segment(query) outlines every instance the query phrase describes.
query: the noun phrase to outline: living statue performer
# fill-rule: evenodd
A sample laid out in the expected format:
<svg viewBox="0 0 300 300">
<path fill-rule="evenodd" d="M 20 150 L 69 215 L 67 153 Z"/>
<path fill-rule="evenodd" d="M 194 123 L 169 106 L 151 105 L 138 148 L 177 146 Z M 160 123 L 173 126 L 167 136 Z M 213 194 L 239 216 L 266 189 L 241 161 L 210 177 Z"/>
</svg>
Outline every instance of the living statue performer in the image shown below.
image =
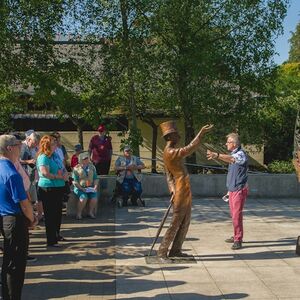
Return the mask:
<svg viewBox="0 0 300 300">
<path fill-rule="evenodd" d="M 160 124 L 162 135 L 167 142 L 164 150 L 163 157 L 167 179 L 168 186 L 171 194 L 173 194 L 173 215 L 171 223 L 164 236 L 158 251 L 157 255 L 162 261 L 167 259 L 169 257 L 182 257 L 189 256 L 181 252 L 184 240 L 187 233 L 190 222 L 192 199 L 189 176 L 188 172 L 184 164 L 184 158 L 195 152 L 198 147 L 203 136 L 212 129 L 213 125 L 204 125 L 190 144 L 181 148 L 177 148 L 176 146 L 180 139 L 180 136 L 174 121 L 168 121 Z M 172 242 L 173 242 L 172 246 L 168 255 L 168 249 Z"/>
</svg>

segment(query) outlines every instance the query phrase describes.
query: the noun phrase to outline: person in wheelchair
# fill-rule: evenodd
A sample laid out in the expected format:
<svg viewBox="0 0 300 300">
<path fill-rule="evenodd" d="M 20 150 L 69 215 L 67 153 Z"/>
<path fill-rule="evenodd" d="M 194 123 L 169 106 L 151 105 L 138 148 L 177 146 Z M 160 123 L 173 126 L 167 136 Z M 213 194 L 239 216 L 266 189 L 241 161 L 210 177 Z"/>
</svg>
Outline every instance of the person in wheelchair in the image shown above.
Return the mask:
<svg viewBox="0 0 300 300">
<path fill-rule="evenodd" d="M 115 170 L 117 175 L 117 183 L 116 188 L 119 188 L 122 196 L 122 206 L 127 206 L 129 197 L 131 194 L 131 202 L 134 207 L 138 205 L 137 201 L 140 197 L 142 192 L 141 177 L 142 177 L 141 170 L 145 168 L 144 164 L 139 157 L 132 155 L 132 152 L 130 146 L 125 146 L 123 151 L 124 155 L 118 157 L 115 163 Z"/>
</svg>

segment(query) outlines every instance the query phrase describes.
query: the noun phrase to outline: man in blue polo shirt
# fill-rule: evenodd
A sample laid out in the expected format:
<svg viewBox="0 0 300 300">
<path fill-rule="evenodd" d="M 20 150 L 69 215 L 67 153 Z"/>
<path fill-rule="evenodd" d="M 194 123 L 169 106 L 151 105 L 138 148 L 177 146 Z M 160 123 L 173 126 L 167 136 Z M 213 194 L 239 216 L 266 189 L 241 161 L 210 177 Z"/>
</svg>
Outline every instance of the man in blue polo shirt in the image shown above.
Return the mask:
<svg viewBox="0 0 300 300">
<path fill-rule="evenodd" d="M 31 204 L 27 198 L 21 175 L 17 171 L 14 164 L 20 157 L 21 142 L 11 135 L 1 135 L 0 138 L 0 221 L 0 225 L 4 240 L 3 260 L 2 269 L 2 295 L 3 299 L 21 299 L 22 287 L 23 287 L 26 264 L 28 245 L 28 226 L 32 227 L 36 225 L 36 220 L 34 216 Z"/>
<path fill-rule="evenodd" d="M 232 247 L 233 251 L 242 248 L 243 231 L 243 209 L 248 193 L 248 183 L 247 185 L 248 177 L 248 158 L 245 152 L 241 147 L 239 138 L 238 134 L 234 133 L 227 134 L 227 143 L 226 141 L 227 150 L 231 152 L 230 155 L 213 152 L 209 150 L 207 152 L 207 159 L 218 159 L 223 161 L 229 163 L 226 186 L 228 191 L 229 197 L 229 203 L 232 220 L 234 231 L 234 236 L 230 238 L 225 240 L 225 241 L 229 243 L 233 243 Z"/>
</svg>

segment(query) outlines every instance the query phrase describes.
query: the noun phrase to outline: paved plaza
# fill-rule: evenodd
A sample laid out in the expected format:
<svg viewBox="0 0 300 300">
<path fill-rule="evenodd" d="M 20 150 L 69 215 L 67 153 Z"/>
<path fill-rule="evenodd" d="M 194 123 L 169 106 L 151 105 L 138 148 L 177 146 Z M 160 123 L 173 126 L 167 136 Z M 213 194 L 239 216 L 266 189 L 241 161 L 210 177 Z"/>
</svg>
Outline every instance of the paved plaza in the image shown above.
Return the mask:
<svg viewBox="0 0 300 300">
<path fill-rule="evenodd" d="M 168 199 L 148 198 L 146 207 L 114 208 L 109 202 L 100 203 L 98 218 L 94 220 L 88 219 L 77 221 L 70 217 L 64 217 L 62 229 L 62 234 L 68 239 L 61 249 L 50 250 L 45 247 L 45 233 L 42 225 L 31 233 L 30 254 L 39 258 L 36 262 L 29 263 L 26 273 L 26 280 L 23 292 L 23 299 L 129 299 L 134 300 L 153 299 L 166 300 L 211 299 L 300 299 L 300 257 L 295 255 L 295 241 L 300 232 L 300 199 L 247 199 L 244 222 L 245 232 L 243 249 L 235 251 L 230 249 L 230 245 L 223 241 L 232 235 L 232 227 L 228 211 L 228 204 L 219 199 L 207 199 L 194 198 L 192 220 L 183 251 L 195 256 L 195 263 L 147 264 L 145 259 L 164 213 L 168 205 Z"/>
</svg>

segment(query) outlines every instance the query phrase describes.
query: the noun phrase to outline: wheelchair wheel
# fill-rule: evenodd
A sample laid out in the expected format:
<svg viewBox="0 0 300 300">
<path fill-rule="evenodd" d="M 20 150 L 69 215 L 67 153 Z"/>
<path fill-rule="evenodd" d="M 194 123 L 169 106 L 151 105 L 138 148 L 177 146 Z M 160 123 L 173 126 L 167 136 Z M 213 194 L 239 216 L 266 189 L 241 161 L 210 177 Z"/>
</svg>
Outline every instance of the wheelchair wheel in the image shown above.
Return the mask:
<svg viewBox="0 0 300 300">
<path fill-rule="evenodd" d="M 141 206 L 145 207 L 145 203 L 146 205 L 145 200 L 142 200 L 139 196 L 138 200 Z"/>
<path fill-rule="evenodd" d="M 117 204 L 118 208 L 122 208 L 123 206 L 123 202 L 121 198 L 120 197 L 117 201 Z"/>
</svg>

